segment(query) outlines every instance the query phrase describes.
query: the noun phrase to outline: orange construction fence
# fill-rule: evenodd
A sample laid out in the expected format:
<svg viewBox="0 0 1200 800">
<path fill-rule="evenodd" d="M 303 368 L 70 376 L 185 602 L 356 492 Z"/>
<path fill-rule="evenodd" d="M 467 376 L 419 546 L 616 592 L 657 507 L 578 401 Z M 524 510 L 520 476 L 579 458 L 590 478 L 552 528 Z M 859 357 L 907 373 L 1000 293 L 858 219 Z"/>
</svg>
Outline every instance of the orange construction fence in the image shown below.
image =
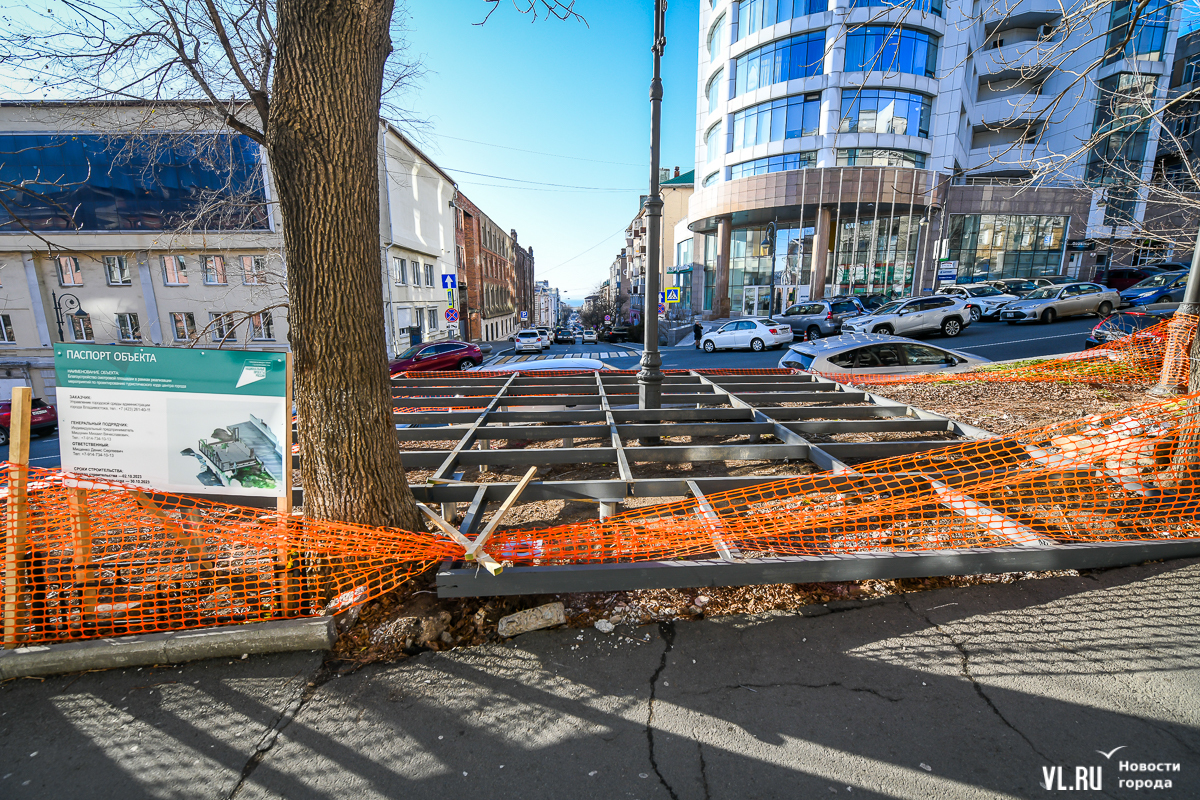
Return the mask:
<svg viewBox="0 0 1200 800">
<path fill-rule="evenodd" d="M 1186 538 L 1200 536 L 1200 392 L 997 438 L 956 443 L 928 452 L 855 465 L 856 472 L 795 477 L 691 500 L 642 508 L 602 520 L 536 530 L 498 529 L 482 548 L 495 563 L 517 565 L 619 562 L 695 557 L 900 552 L 982 547 L 1016 547 L 1043 542 L 1100 542 Z M 2 626 L 6 648 L 28 644 L 332 613 L 380 596 L 443 559 L 465 557 L 460 537 L 332 523 L 179 496 L 13 464 L 0 466 L 5 505 Z M 1108 349 L 1122 355 L 1102 360 L 1128 367 L 1142 358 L 1162 362 L 1167 338 L 1155 333 Z M 1073 360 L 1063 360 L 1058 372 L 1017 373 L 1068 377 Z M 1142 369 L 1143 381 L 1158 376 Z M 1130 370 L 1111 372 L 1126 380 Z"/>
</svg>

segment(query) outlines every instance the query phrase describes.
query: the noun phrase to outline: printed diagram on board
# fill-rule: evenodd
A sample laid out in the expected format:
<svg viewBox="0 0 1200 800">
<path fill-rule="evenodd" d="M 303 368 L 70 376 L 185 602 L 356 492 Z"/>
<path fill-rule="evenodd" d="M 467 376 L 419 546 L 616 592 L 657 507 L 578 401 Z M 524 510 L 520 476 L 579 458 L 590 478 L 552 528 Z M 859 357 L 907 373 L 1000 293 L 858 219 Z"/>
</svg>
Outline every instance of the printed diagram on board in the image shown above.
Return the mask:
<svg viewBox="0 0 1200 800">
<path fill-rule="evenodd" d="M 264 421 L 251 414 L 249 421 L 215 429 L 209 438 L 198 440 L 198 449 L 186 448 L 180 454 L 197 458 L 205 469 L 195 477 L 204 485 L 272 489 L 283 479 L 283 449 Z"/>
</svg>

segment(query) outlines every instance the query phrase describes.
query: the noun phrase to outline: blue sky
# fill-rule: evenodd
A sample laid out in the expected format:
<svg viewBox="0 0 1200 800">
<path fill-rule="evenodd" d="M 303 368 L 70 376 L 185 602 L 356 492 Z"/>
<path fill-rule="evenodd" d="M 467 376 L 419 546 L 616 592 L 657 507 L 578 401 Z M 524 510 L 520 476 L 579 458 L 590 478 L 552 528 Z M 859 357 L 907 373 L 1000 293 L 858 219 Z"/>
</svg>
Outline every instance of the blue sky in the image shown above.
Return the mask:
<svg viewBox="0 0 1200 800">
<path fill-rule="evenodd" d="M 419 133 L 425 151 L 458 181 L 460 189 L 504 229 L 517 229 L 522 245 L 534 247 L 537 279 L 546 279 L 576 302 L 603 280 L 623 241 L 621 234 L 638 209 L 639 195 L 648 193 L 649 169 L 652 3 L 648 0 L 579 0 L 576 7 L 588 23 L 520 15 L 508 0 L 502 1 L 486 25 L 478 26 L 490 5 L 478 0 L 410 0 L 411 51 L 422 56 L 429 73 L 405 100 L 427 124 Z M 664 59 L 663 166 L 693 168 L 699 0 L 671 0 L 667 14 L 667 46 Z M 542 186 L 465 174 L 469 172 L 561 186 Z M 596 191 L 562 186 L 621 190 Z"/>
</svg>

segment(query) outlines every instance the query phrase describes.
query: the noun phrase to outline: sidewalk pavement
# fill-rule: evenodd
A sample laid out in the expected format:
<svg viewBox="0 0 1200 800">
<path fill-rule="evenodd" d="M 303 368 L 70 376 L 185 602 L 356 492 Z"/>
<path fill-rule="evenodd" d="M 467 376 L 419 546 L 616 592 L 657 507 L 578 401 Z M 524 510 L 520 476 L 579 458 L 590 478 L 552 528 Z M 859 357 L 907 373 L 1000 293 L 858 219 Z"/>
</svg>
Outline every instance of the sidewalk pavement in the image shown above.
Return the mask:
<svg viewBox="0 0 1200 800">
<path fill-rule="evenodd" d="M 175 667 L 95 673 L 0 684 L 0 796 L 7 798 L 383 798 L 662 798 L 670 800 L 850 797 L 963 800 L 1051 796 L 1041 782 L 1061 766 L 1063 785 L 1074 786 L 1076 767 L 1099 768 L 1104 797 L 1134 796 L 1116 783 L 1118 779 L 1171 779 L 1173 787 L 1154 796 L 1192 798 L 1200 791 L 1200 559 L 1142 565 L 1087 575 L 915 593 L 873 601 L 840 601 L 801 610 L 638 627 L 618 626 L 615 634 L 565 629 L 525 635 L 504 644 L 424 654 L 395 665 L 373 666 L 343 677 L 325 678 L 316 654 L 221 659 Z M 1119 772 L 1122 763 L 1179 764 L 1179 772 Z"/>
</svg>

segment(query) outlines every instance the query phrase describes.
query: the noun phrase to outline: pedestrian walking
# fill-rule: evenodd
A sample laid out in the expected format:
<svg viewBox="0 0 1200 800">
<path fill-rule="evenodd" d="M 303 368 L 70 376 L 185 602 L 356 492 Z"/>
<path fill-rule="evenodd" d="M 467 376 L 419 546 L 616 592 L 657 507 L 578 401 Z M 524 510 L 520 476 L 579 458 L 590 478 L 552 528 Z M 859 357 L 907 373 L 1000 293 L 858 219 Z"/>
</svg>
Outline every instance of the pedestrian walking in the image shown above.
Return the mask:
<svg viewBox="0 0 1200 800">
<path fill-rule="evenodd" d="M 702 335 L 703 333 L 703 327 L 698 321 L 693 324 L 693 331 L 695 339 L 695 348 L 699 350 Z"/>
</svg>

